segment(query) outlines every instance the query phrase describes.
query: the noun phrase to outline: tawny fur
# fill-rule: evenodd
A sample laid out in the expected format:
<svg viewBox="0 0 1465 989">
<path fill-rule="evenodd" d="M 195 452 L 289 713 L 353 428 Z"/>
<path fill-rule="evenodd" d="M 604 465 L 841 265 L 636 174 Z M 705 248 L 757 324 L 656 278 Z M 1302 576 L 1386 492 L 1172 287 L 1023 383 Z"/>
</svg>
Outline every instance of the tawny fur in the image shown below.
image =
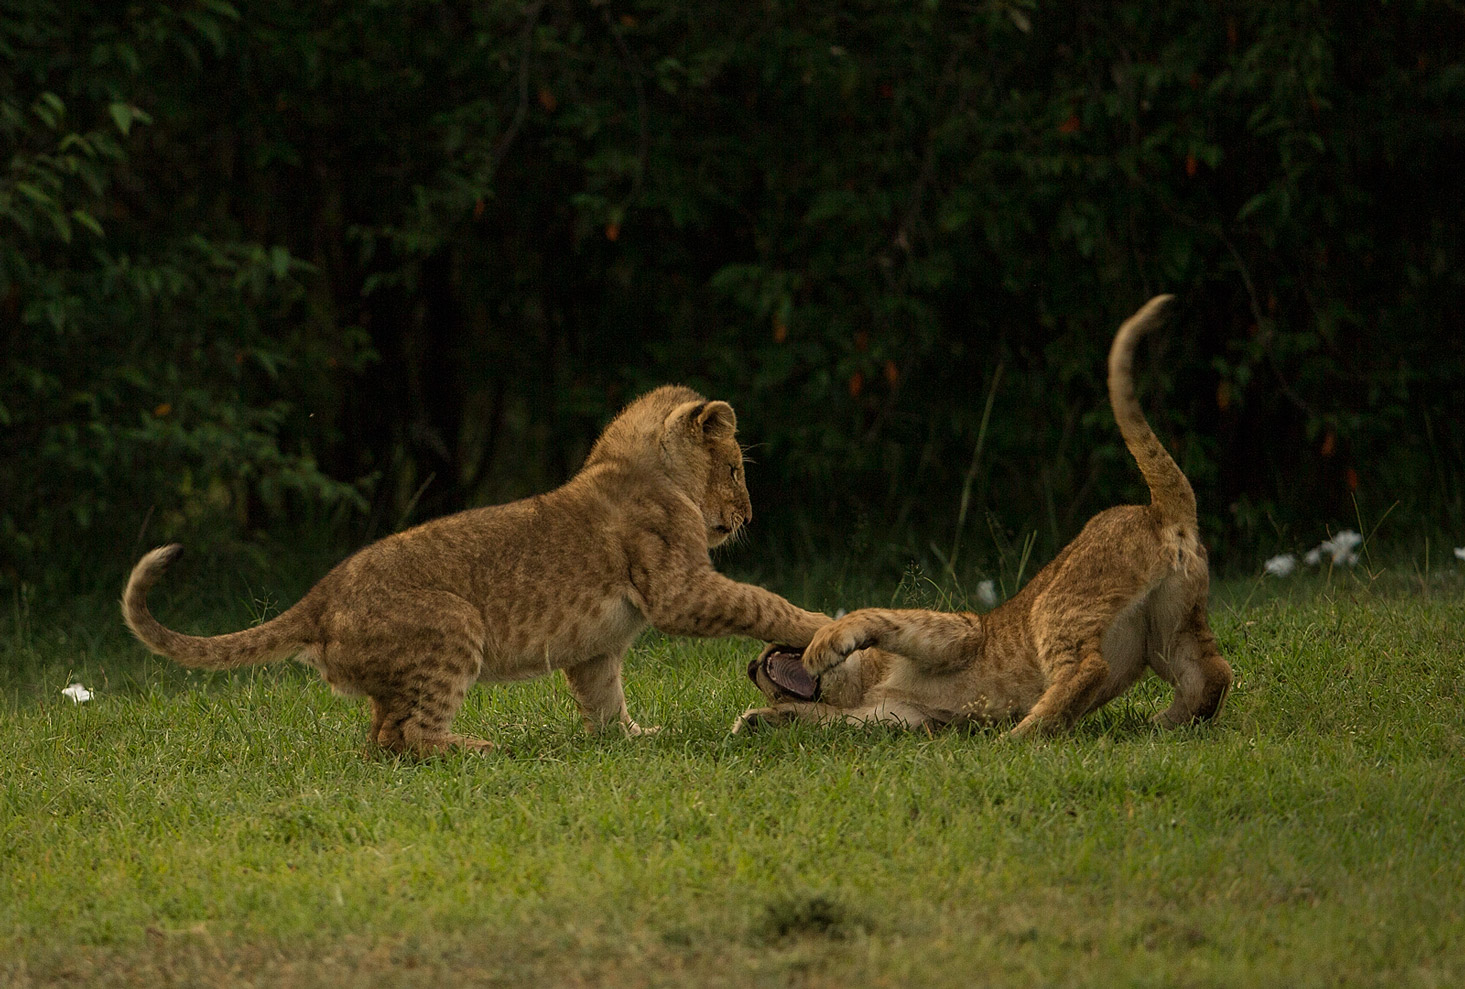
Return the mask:
<svg viewBox="0 0 1465 989">
<path fill-rule="evenodd" d="M 745 712 L 733 729 L 800 718 L 820 722 L 887 723 L 907 728 L 957 722 L 1014 722 L 1013 735 L 1063 729 L 1128 689 L 1150 669 L 1175 688 L 1172 704 L 1155 718 L 1162 725 L 1179 726 L 1216 717 L 1232 682 L 1232 670 L 1220 654 L 1207 620 L 1208 574 L 1206 553 L 1198 535 L 1195 498 L 1191 485 L 1150 428 L 1134 395 L 1132 363 L 1136 341 L 1160 323 L 1171 297 L 1159 295 L 1126 321 L 1115 336 L 1108 359 L 1110 403 L 1123 437 L 1151 491 L 1151 505 L 1113 507 L 1092 518 L 1079 535 L 1011 599 L 987 615 L 879 609 L 858 610 L 821 629 L 802 655 L 806 669 L 820 681 L 818 702 L 794 700 L 754 664 L 749 673 L 773 705 Z"/>
<path fill-rule="evenodd" d="M 619 724 L 633 734 L 641 731 L 627 712 L 620 675 L 623 654 L 647 623 L 668 634 L 710 637 L 734 634 L 803 645 L 829 620 L 757 587 L 732 581 L 714 570 L 708 553 L 752 519 L 733 409 L 682 387 L 665 385 L 632 402 L 602 433 L 578 475 L 552 492 L 513 503 L 450 515 L 372 543 L 337 566 L 289 610 L 253 629 L 211 637 L 187 636 L 163 627 L 148 611 L 145 594 L 182 548 L 170 545 L 147 553 L 133 570 L 121 602 L 125 621 L 145 646 L 186 666 L 220 670 L 296 656 L 317 669 L 335 691 L 371 701 L 370 739 L 391 750 L 431 751 L 452 746 L 487 748 L 491 743 L 454 734 L 448 726 L 474 682 L 516 680 L 562 670 L 589 728 Z"/>
</svg>

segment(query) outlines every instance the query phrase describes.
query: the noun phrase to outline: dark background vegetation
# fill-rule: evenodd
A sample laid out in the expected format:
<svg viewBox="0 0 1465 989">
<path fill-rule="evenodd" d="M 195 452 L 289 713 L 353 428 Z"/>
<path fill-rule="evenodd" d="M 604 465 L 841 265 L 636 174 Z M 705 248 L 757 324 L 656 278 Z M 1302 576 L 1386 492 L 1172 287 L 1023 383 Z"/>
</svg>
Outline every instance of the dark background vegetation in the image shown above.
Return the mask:
<svg viewBox="0 0 1465 989">
<path fill-rule="evenodd" d="M 1115 325 L 1155 291 L 1180 293 L 1182 317 L 1141 355 L 1143 397 L 1157 429 L 1195 482 L 1218 566 L 1252 570 L 1263 552 L 1312 544 L 1331 526 L 1387 523 L 1396 535 L 1460 534 L 1465 515 L 1465 347 L 1461 327 L 1465 136 L 1465 8 L 1455 0 L 892 3 L 368 0 L 0 1 L 0 583 L 40 586 L 91 575 L 111 588 L 138 550 L 174 537 L 225 556 L 305 543 L 337 552 L 435 514 L 538 492 L 567 479 L 612 411 L 649 385 L 678 380 L 735 403 L 751 453 L 755 522 L 745 554 L 799 566 L 833 555 L 899 570 L 910 559 L 982 572 L 1032 538 L 1041 560 L 1099 508 L 1143 490 L 1106 410 L 1102 360 Z"/>
</svg>

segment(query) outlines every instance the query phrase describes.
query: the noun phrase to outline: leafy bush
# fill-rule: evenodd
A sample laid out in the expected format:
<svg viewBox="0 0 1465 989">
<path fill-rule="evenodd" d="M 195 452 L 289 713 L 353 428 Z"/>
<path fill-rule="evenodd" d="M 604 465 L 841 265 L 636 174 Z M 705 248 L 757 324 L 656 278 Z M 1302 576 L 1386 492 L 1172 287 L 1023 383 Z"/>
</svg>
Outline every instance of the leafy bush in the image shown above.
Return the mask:
<svg viewBox="0 0 1465 989">
<path fill-rule="evenodd" d="M 365 503 L 358 488 L 321 472 L 301 431 L 296 397 L 312 390 L 304 381 L 337 359 L 322 351 L 302 352 L 294 326 L 306 318 L 305 283 L 316 270 L 284 247 L 247 239 L 234 223 L 215 222 L 206 236 L 197 231 L 201 204 L 159 196 L 154 187 L 158 170 L 176 167 L 174 134 L 158 132 L 154 117 L 175 119 L 173 99 L 192 99 L 205 47 L 217 47 L 237 15 L 226 4 L 206 4 L 176 15 L 163 5 L 138 18 L 119 8 L 108 16 L 85 4 L 42 3 L 0 21 L 8 77 L 0 103 L 0 128 L 11 151 L 9 172 L 0 182 L 0 211 L 10 228 L 0 243 L 0 302 L 5 318 L 6 359 L 0 382 L 0 452 L 9 467 L 0 481 L 0 561 L 9 580 L 56 562 L 72 563 L 101 547 L 128 553 L 147 533 L 192 534 L 209 542 L 226 541 L 262 509 L 277 517 L 295 492 L 313 504 Z M 339 351 L 358 359 L 365 349 L 345 336 Z"/>
<path fill-rule="evenodd" d="M 1459 14 L 1445 2 L 1044 5 L 1018 0 L 970 4 L 607 2 L 296 4 L 143 4 L 115 12 L 54 0 L 15 6 L 3 19 L 0 116 L 11 167 L 0 181 L 0 307 L 5 320 L 0 548 L 8 578 L 30 577 L 59 551 L 127 550 L 146 532 L 230 539 L 324 523 L 332 504 L 368 509 L 335 517 L 350 543 L 433 513 L 542 490 L 569 475 L 605 417 L 642 387 L 678 379 L 735 402 L 753 450 L 760 542 L 817 557 L 843 546 L 894 565 L 1015 553 L 1029 531 L 1050 551 L 1099 507 L 1141 492 L 1104 404 L 1102 358 L 1115 325 L 1154 291 L 1181 292 L 1184 318 L 1140 358 L 1152 421 L 1195 481 L 1218 559 L 1272 545 L 1395 502 L 1421 526 L 1465 523 L 1465 442 L 1452 426 L 1465 372 L 1459 312 L 1465 59 Z"/>
</svg>

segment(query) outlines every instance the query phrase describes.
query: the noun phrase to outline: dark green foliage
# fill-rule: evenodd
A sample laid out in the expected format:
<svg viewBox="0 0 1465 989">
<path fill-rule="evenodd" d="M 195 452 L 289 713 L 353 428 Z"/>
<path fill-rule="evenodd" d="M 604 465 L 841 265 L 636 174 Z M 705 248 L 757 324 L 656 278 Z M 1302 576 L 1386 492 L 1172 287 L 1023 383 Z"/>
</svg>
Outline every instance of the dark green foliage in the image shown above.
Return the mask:
<svg viewBox="0 0 1465 989">
<path fill-rule="evenodd" d="M 1039 563 L 1098 507 L 1141 493 L 1104 403 L 1102 358 L 1116 323 L 1157 290 L 1187 299 L 1179 325 L 1141 357 L 1147 408 L 1196 485 L 1217 555 L 1303 543 L 1398 501 L 1420 528 L 1465 524 L 1465 443 L 1455 421 L 1465 379 L 1460 313 L 1465 122 L 1465 26 L 1451 3 L 1040 4 L 1011 0 L 967 4 L 602 2 L 148 3 L 125 5 L 0 2 L 0 132 L 9 168 L 0 178 L 0 459 L 0 580 L 37 580 L 45 564 L 94 553 L 122 561 L 139 544 L 179 536 L 223 546 L 319 528 L 352 543 L 439 512 L 542 490 L 569 475 L 609 412 L 645 386 L 677 379 L 734 402 L 753 450 L 758 544 L 812 557 L 853 550 L 879 562 L 1016 559 L 1032 530 Z"/>
<path fill-rule="evenodd" d="M 364 346 L 348 333 L 312 333 L 306 292 L 317 270 L 216 201 L 197 177 L 218 172 L 218 150 L 202 147 L 183 125 L 202 96 L 201 78 L 239 19 L 227 4 L 114 8 L 58 2 L 8 5 L 0 25 L 7 85 L 0 86 L 0 120 L 11 168 L 0 181 L 0 209 L 9 227 L 0 243 L 0 336 L 6 344 L 0 391 L 0 577 L 34 576 L 50 560 L 70 563 L 97 549 L 126 556 L 147 534 L 179 533 L 225 544 L 255 510 L 278 513 L 293 495 L 314 506 L 366 501 L 352 484 L 323 475 L 312 456 L 302 398 L 330 392 L 310 379 L 331 364 L 358 362 Z"/>
</svg>

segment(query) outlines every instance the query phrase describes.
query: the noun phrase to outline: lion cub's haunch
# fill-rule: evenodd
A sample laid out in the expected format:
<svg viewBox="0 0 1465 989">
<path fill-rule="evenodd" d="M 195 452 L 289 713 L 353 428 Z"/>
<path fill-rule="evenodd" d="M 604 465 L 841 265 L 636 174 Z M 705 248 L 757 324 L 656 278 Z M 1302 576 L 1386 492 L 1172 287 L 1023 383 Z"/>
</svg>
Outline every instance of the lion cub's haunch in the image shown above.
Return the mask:
<svg viewBox="0 0 1465 989">
<path fill-rule="evenodd" d="M 1016 721 L 1013 735 L 1065 727 L 1124 692 L 1150 668 L 1175 688 L 1173 704 L 1156 719 L 1169 727 L 1216 717 L 1232 682 L 1232 670 L 1219 653 L 1207 620 L 1208 573 L 1206 554 L 1197 530 L 1196 504 L 1191 485 L 1150 429 L 1134 396 L 1132 361 L 1136 341 L 1160 322 L 1170 296 L 1152 299 L 1117 331 L 1108 359 L 1110 401 L 1121 432 L 1151 491 L 1151 505 L 1113 507 L 1094 517 L 1070 544 L 1012 599 L 985 616 L 912 610 L 860 609 L 822 628 L 803 652 L 803 665 L 818 681 L 800 675 L 788 651 L 772 647 L 750 665 L 749 674 L 774 706 L 746 712 L 734 728 L 795 718 L 820 721 L 883 722 L 911 728 L 928 723 Z"/>
<path fill-rule="evenodd" d="M 627 713 L 620 675 L 623 654 L 648 622 L 665 633 L 707 637 L 734 634 L 804 644 L 829 618 L 799 609 L 766 590 L 727 579 L 713 569 L 708 553 L 752 519 L 733 409 L 682 387 L 665 386 L 636 399 L 602 432 L 580 473 L 558 490 L 510 504 L 473 510 L 435 520 L 371 544 L 337 566 L 289 610 L 256 628 L 214 637 L 187 636 L 165 628 L 149 613 L 144 596 L 182 547 L 166 546 L 146 554 L 133 570 L 121 604 L 127 625 L 146 646 L 187 666 L 221 670 L 298 655 L 340 693 L 370 698 L 371 739 L 392 750 L 430 751 L 456 745 L 484 748 L 490 744 L 450 733 L 449 725 L 473 682 L 522 679 L 562 669 L 589 728 L 618 722 L 633 734 L 640 731 Z"/>
</svg>

